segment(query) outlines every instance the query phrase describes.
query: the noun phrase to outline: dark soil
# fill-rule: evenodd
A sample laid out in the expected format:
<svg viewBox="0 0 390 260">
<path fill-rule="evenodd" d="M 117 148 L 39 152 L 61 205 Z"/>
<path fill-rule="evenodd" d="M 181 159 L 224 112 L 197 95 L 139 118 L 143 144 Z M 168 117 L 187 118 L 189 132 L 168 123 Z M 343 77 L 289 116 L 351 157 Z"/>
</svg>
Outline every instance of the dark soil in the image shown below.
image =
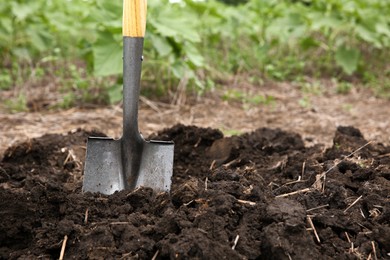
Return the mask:
<svg viewBox="0 0 390 260">
<path fill-rule="evenodd" d="M 81 193 L 82 171 L 87 135 L 101 135 L 80 130 L 64 135 L 48 135 L 8 148 L 0 164 L 0 259 L 58 259 L 66 237 L 65 259 L 198 259 L 390 259 L 390 148 L 380 143 L 367 143 L 359 130 L 352 127 L 339 127 L 335 134 L 333 147 L 326 149 L 320 145 L 307 148 L 299 135 L 275 129 L 262 128 L 247 134 L 226 138 L 217 130 L 178 125 L 157 134 L 152 138 L 175 141 L 175 157 L 173 182 L 171 192 L 158 194 L 147 188 L 118 192 L 110 196 L 86 193 Z"/>
</svg>

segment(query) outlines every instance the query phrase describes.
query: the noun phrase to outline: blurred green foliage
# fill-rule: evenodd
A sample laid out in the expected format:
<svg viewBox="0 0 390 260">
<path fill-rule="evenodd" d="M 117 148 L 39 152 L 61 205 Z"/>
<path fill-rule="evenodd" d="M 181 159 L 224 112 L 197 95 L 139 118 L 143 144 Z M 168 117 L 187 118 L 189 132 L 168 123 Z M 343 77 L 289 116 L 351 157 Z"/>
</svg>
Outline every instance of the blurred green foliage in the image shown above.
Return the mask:
<svg viewBox="0 0 390 260">
<path fill-rule="evenodd" d="M 168 0 L 149 0 L 143 71 L 143 80 L 159 94 L 175 88 L 181 81 L 201 92 L 214 85 L 214 81 L 227 75 L 245 73 L 278 80 L 291 80 L 302 75 L 314 77 L 346 78 L 355 77 L 377 81 L 388 67 L 390 40 L 390 1 L 376 0 L 307 0 L 303 1 L 281 0 L 218 1 L 214 0 L 201 1 L 183 0 L 178 3 L 172 3 Z M 117 76 L 117 80 L 112 83 L 107 95 L 114 102 L 120 99 L 122 65 L 121 28 L 122 1 L 96 0 L 73 1 L 37 0 L 31 1 L 16 0 L 3 2 L 0 6 L 0 90 L 24 81 L 31 73 L 23 73 L 58 62 L 80 60 L 84 61 L 88 73 L 94 77 Z M 80 86 L 84 89 L 87 83 L 83 82 Z"/>
</svg>

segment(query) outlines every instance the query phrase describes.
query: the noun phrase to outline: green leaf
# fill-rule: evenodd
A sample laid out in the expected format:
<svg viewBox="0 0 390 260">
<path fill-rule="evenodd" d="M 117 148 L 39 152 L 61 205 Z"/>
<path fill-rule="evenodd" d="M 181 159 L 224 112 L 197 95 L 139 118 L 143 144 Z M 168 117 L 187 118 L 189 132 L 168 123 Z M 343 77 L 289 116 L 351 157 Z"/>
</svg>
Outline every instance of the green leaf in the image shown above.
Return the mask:
<svg viewBox="0 0 390 260">
<path fill-rule="evenodd" d="M 348 48 L 344 46 L 340 46 L 337 50 L 335 54 L 335 56 L 336 64 L 340 66 L 346 74 L 350 75 L 356 71 L 359 62 L 360 56 L 360 51 L 357 49 L 352 48 Z"/>
<path fill-rule="evenodd" d="M 35 2 L 29 1 L 26 3 L 22 4 L 16 3 L 18 2 L 13 1 L 11 5 L 12 5 L 12 13 L 17 19 L 21 21 L 25 20 L 28 16 L 34 13 L 39 7 L 39 2 L 33 3 Z"/>
<path fill-rule="evenodd" d="M 13 28 L 12 24 L 12 20 L 10 18 L 6 17 L 2 17 L 0 20 L 0 28 L 4 28 L 5 32 L 9 33 L 10 35 L 12 32 L 12 28 Z"/>
<path fill-rule="evenodd" d="M 326 28 L 330 28 L 334 29 L 339 28 L 343 25 L 342 21 L 338 18 L 334 16 L 324 16 L 324 14 L 319 12 L 314 12 L 308 15 L 312 22 L 311 29 L 314 31 L 321 30 L 319 29 Z"/>
<path fill-rule="evenodd" d="M 111 87 L 110 87 L 108 91 L 110 103 L 113 104 L 120 102 L 122 100 L 123 94 L 122 96 L 123 85 L 119 84 L 116 84 Z"/>
<path fill-rule="evenodd" d="M 200 42 L 201 39 L 199 34 L 195 28 L 190 24 L 190 20 L 184 17 L 180 17 L 176 19 L 172 19 L 168 17 L 158 17 L 158 20 L 150 19 L 150 22 L 159 34 L 166 37 L 174 37 L 174 38 L 178 37 L 187 40 L 191 42 Z"/>
<path fill-rule="evenodd" d="M 377 38 L 375 33 L 369 30 L 365 27 L 361 25 L 357 25 L 356 27 L 356 31 L 357 35 L 365 41 L 373 44 L 377 47 L 379 48 L 381 47 L 381 43 L 380 42 Z"/>
<path fill-rule="evenodd" d="M 200 67 L 204 66 L 204 58 L 200 53 L 195 47 L 196 46 L 192 45 L 189 44 L 185 46 L 185 50 L 187 58 L 188 58 L 195 67 Z"/>
<path fill-rule="evenodd" d="M 315 38 L 311 37 L 306 37 L 300 40 L 300 44 L 302 48 L 302 49 L 306 51 L 312 48 L 318 47 L 319 45 L 319 43 Z"/>
<path fill-rule="evenodd" d="M 123 64 L 122 57 L 122 49 L 120 45 L 116 42 L 111 34 L 107 33 L 100 33 L 96 42 L 93 46 L 93 51 L 94 73 L 97 76 L 106 76 L 110 75 L 121 74 L 123 69 L 122 68 Z"/>
<path fill-rule="evenodd" d="M 381 34 L 386 35 L 388 37 L 390 37 L 390 29 L 388 25 L 384 23 L 380 23 L 376 25 L 376 31 Z"/>
<path fill-rule="evenodd" d="M 29 50 L 26 48 L 14 48 L 12 51 L 13 54 L 17 57 L 22 60 L 31 60 L 31 56 Z"/>
<path fill-rule="evenodd" d="M 185 71 L 188 69 L 186 65 L 180 62 L 174 62 L 176 63 L 172 64 L 171 69 L 175 77 L 179 79 L 183 78 L 185 75 Z"/>
<path fill-rule="evenodd" d="M 161 57 L 165 56 L 172 52 L 173 48 L 172 47 L 166 39 L 167 38 L 156 35 L 150 35 L 151 42 L 153 46 Z"/>
<path fill-rule="evenodd" d="M 47 50 L 49 46 L 48 41 L 47 43 L 48 37 L 48 35 L 45 35 L 44 32 L 43 26 L 40 26 L 32 25 L 28 27 L 27 34 L 33 47 L 35 47 L 38 51 L 43 52 Z"/>
</svg>

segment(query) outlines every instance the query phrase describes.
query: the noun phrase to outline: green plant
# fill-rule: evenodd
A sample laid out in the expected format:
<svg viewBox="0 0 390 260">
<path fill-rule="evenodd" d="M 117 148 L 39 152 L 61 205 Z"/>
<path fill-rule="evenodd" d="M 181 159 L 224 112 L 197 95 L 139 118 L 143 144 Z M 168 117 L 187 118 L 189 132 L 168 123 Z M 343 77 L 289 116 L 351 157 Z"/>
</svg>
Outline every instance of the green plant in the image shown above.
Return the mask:
<svg viewBox="0 0 390 260">
<path fill-rule="evenodd" d="M 2 71 L 0 71 L 0 90 L 7 90 L 11 89 L 12 85 L 12 79 L 8 71 L 4 70 Z"/>
<path fill-rule="evenodd" d="M 5 106 L 7 110 L 13 113 L 27 111 L 27 100 L 25 95 L 21 94 L 16 98 L 14 99 L 9 99 L 4 101 Z"/>
<path fill-rule="evenodd" d="M 348 94 L 351 90 L 353 87 L 353 85 L 351 83 L 347 82 L 337 82 L 336 80 L 335 84 L 336 82 L 336 92 L 339 94 Z"/>
<path fill-rule="evenodd" d="M 298 103 L 302 108 L 306 108 L 307 109 L 311 107 L 312 106 L 310 98 L 306 95 L 304 95 L 300 100 L 299 98 Z"/>
<path fill-rule="evenodd" d="M 300 84 L 300 88 L 303 93 L 317 95 L 321 95 L 323 92 L 324 87 L 322 86 L 321 82 L 317 81 L 307 81 L 299 83 Z"/>
<path fill-rule="evenodd" d="M 240 5 L 227 5 L 215 0 L 203 1 L 183 0 L 178 3 L 172 3 L 168 0 L 149 0 L 146 38 L 144 51 L 143 78 L 146 93 L 164 94 L 175 91 L 179 83 L 187 82 L 187 87 L 202 93 L 229 75 L 245 74 L 252 78 L 279 80 L 292 80 L 302 76 L 336 78 L 345 83 L 351 78 L 360 78 L 373 85 L 379 86 L 376 91 L 381 95 L 387 95 L 386 78 L 381 75 L 388 63 L 390 42 L 390 2 L 381 0 L 351 0 L 347 1 L 327 0 L 294 1 L 286 0 L 275 1 L 263 0 L 234 1 Z M 0 89 L 18 87 L 27 81 L 44 78 L 47 74 L 44 66 L 55 66 L 82 62 L 86 75 L 70 75 L 74 81 L 67 91 L 75 91 L 78 99 L 80 91 L 83 100 L 101 100 L 106 98 L 113 102 L 120 100 L 122 64 L 121 25 L 122 1 L 95 0 L 77 1 L 16 0 L 3 2 L 0 6 Z M 348 86 L 340 85 L 340 92 L 348 91 Z M 67 73 L 59 72 L 60 76 L 66 77 Z M 97 90 L 87 91 L 96 86 Z M 95 97 L 102 94 L 103 98 Z M 103 85 L 97 86 L 91 82 Z"/>
<path fill-rule="evenodd" d="M 224 136 L 237 136 L 242 134 L 242 131 L 234 129 L 223 129 L 221 130 Z"/>
<path fill-rule="evenodd" d="M 244 92 L 236 89 L 230 89 L 232 90 L 228 90 L 223 94 L 222 99 L 228 101 L 230 101 L 229 100 L 242 102 L 245 105 L 250 105 L 248 106 L 257 105 L 269 105 L 274 103 L 276 99 L 272 96 L 266 95 L 262 95 L 247 93 Z"/>
</svg>

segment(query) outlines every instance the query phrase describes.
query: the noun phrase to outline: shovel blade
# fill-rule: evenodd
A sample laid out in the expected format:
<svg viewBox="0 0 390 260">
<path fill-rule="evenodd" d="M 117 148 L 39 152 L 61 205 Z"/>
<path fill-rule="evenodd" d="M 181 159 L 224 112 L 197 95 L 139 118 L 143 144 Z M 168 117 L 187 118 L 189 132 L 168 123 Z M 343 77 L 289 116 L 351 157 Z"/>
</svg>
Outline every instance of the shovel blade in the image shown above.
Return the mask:
<svg viewBox="0 0 390 260">
<path fill-rule="evenodd" d="M 121 141 L 110 138 L 97 138 L 89 137 L 87 144 L 87 151 L 84 169 L 83 192 L 97 192 L 105 194 L 111 194 L 118 190 L 123 190 L 125 187 L 123 175 L 121 154 Z"/>
<path fill-rule="evenodd" d="M 123 160 L 130 160 L 130 158 L 123 158 L 124 154 L 122 151 L 122 141 L 109 138 L 95 138 L 89 137 L 87 145 L 87 151 L 84 171 L 83 192 L 96 192 L 109 195 L 117 191 L 127 189 L 130 187 L 135 188 L 143 186 L 152 188 L 156 191 L 169 191 L 171 186 L 171 181 L 173 169 L 174 146 L 173 142 L 151 141 L 143 141 L 140 161 L 129 163 L 139 165 L 139 172 L 129 172 L 132 170 L 125 170 L 123 166 Z M 133 184 L 128 182 L 132 180 Z"/>
<path fill-rule="evenodd" d="M 171 181 L 173 169 L 174 150 L 174 146 L 173 142 L 151 141 L 144 141 L 141 160 L 139 173 L 136 185 L 136 187 L 149 187 L 157 191 L 169 191 L 171 186 Z"/>
</svg>

